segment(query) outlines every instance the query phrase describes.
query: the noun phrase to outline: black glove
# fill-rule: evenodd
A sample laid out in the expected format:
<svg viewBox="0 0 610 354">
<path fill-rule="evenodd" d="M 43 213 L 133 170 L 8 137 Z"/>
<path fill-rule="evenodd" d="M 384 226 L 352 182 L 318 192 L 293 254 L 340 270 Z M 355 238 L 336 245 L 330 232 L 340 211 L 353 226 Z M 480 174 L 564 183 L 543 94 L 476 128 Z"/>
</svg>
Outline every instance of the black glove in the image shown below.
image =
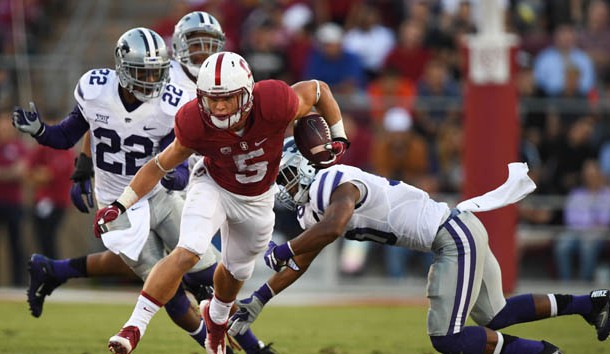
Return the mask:
<svg viewBox="0 0 610 354">
<path fill-rule="evenodd" d="M 81 153 L 75 162 L 75 170 L 70 179 L 74 182 L 70 194 L 73 203 L 78 210 L 84 213 L 89 213 L 89 209 L 94 207 L 91 179 L 94 176 L 92 159 L 83 153 Z M 85 200 L 82 199 L 84 195 Z"/>
</svg>

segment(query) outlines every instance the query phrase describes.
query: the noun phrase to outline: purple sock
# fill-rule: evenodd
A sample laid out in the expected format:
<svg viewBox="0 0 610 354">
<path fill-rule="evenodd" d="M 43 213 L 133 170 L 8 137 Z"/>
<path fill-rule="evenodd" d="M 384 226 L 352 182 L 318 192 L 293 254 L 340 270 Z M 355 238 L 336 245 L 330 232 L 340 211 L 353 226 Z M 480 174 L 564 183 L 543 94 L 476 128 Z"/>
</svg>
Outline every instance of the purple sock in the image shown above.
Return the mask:
<svg viewBox="0 0 610 354">
<path fill-rule="evenodd" d="M 211 286 L 213 285 L 213 278 L 214 272 L 217 266 L 217 264 L 212 265 L 212 266 L 200 271 L 190 273 L 186 273 L 182 279 L 190 286 L 195 287 L 198 285 Z"/>
<path fill-rule="evenodd" d="M 52 261 L 53 270 L 56 277 L 63 281 L 68 279 L 73 278 L 87 277 L 86 264 L 86 256 L 82 257 L 69 259 L 55 260 Z"/>
<path fill-rule="evenodd" d="M 257 297 L 263 304 L 266 304 L 274 295 L 273 291 L 271 289 L 267 283 L 265 283 L 257 290 L 252 294 Z"/>
<path fill-rule="evenodd" d="M 251 354 L 256 353 L 259 349 L 259 341 L 250 328 L 242 335 L 238 335 L 234 336 L 235 339 L 242 348 L 247 354 Z"/>
<path fill-rule="evenodd" d="M 559 295 L 555 294 L 556 302 L 557 300 L 558 314 L 559 316 L 564 315 L 579 314 L 585 316 L 592 312 L 592 304 L 591 299 L 589 295 L 574 296 L 568 295 Z"/>
<path fill-rule="evenodd" d="M 541 341 L 537 341 L 521 338 L 515 337 L 511 337 L 512 341 L 509 342 L 505 340 L 505 343 L 502 349 L 501 353 L 506 354 L 511 354 L 534 353 L 540 353 L 545 348 Z"/>
<path fill-rule="evenodd" d="M 516 296 L 506 299 L 506 304 L 502 310 L 493 318 L 491 322 L 486 325 L 486 327 L 495 330 L 501 329 L 517 323 L 523 323 L 537 320 L 533 297 L 531 294 L 525 294 Z"/>
<path fill-rule="evenodd" d="M 190 336 L 203 348 L 205 348 L 206 330 L 204 323 L 200 331 L 196 334 L 191 334 Z M 203 324 L 203 320 L 202 318 L 202 322 Z"/>
<path fill-rule="evenodd" d="M 164 306 L 165 309 L 169 316 L 175 321 L 180 320 L 189 310 L 191 306 L 191 303 L 182 287 L 179 287 L 176 292 L 176 293 Z"/>
</svg>

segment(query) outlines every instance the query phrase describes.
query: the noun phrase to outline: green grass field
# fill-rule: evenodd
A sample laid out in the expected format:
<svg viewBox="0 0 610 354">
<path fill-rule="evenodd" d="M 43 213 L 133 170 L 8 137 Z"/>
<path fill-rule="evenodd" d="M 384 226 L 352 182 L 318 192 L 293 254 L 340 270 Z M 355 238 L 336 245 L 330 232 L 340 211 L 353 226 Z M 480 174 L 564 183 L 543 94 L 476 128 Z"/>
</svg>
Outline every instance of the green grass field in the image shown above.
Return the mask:
<svg viewBox="0 0 610 354">
<path fill-rule="evenodd" d="M 266 342 L 272 341 L 280 354 L 429 354 L 435 353 L 428 340 L 425 327 L 426 309 L 422 307 L 396 306 L 287 307 L 269 306 L 254 326 L 255 333 Z M 75 354 L 106 353 L 106 340 L 118 330 L 131 313 L 132 305 L 50 303 L 46 305 L 42 317 L 37 319 L 30 316 L 25 302 L 6 302 L 0 302 L 0 353 L 23 354 L 43 354 L 66 353 Z M 545 339 L 561 347 L 565 354 L 593 354 L 610 353 L 610 342 L 601 343 L 596 340 L 593 328 L 588 325 L 577 315 L 516 326 L 504 330 L 505 333 L 536 339 Z M 165 313 L 160 313 L 152 322 L 135 353 L 155 354 L 180 353 L 203 353 L 196 343 L 170 321 Z"/>
</svg>

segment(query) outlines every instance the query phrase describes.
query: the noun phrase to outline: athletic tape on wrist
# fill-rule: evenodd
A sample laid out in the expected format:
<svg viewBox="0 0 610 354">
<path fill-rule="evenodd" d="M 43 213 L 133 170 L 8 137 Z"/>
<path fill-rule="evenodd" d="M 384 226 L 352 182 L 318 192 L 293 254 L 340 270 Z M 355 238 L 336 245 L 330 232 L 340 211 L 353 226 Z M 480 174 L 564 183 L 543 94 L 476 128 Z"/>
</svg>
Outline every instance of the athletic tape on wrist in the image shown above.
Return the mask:
<svg viewBox="0 0 610 354">
<path fill-rule="evenodd" d="M 139 200 L 139 197 L 131 187 L 132 186 L 127 186 L 117 200 L 117 201 L 127 209 L 129 208 Z"/>
<path fill-rule="evenodd" d="M 347 140 L 347 137 L 345 132 L 344 125 L 342 120 L 339 120 L 339 121 L 331 126 L 330 127 L 331 138 L 343 138 Z"/>
</svg>

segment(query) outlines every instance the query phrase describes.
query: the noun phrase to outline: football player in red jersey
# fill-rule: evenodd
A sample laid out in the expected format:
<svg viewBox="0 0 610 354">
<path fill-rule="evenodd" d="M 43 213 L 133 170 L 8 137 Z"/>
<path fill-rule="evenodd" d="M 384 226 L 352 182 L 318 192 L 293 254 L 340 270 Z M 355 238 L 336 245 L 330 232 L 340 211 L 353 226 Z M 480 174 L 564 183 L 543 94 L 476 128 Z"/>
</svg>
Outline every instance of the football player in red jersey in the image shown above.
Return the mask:
<svg viewBox="0 0 610 354">
<path fill-rule="evenodd" d="M 163 176 L 195 152 L 205 156 L 195 167 L 183 212 L 179 245 L 154 267 L 145 283 L 131 317 L 117 335 L 136 342 L 152 317 L 169 299 L 186 271 L 191 268 L 210 245 L 212 236 L 220 227 L 222 244 L 222 261 L 218 266 L 214 275 L 214 296 L 210 302 L 204 301 L 201 307 L 207 329 L 206 349 L 209 354 L 225 353 L 225 333 L 230 310 L 243 283 L 252 275 L 256 257 L 265 250 L 271 237 L 274 224 L 274 196 L 285 131 L 289 124 L 311 112 L 314 107 L 327 120 L 334 141 L 326 146 L 333 157 L 320 165 L 329 166 L 337 162 L 349 145 L 343 126 L 340 109 L 327 84 L 315 80 L 299 82 L 291 86 L 281 81 L 267 80 L 255 83 L 247 62 L 236 53 L 220 52 L 209 57 L 203 64 L 198 77 L 197 98 L 184 105 L 176 115 L 175 132 L 176 138 L 171 145 L 142 167 L 118 199 L 96 213 L 94 227 L 97 233 L 105 232 L 107 225 L 154 187 Z"/>
</svg>

